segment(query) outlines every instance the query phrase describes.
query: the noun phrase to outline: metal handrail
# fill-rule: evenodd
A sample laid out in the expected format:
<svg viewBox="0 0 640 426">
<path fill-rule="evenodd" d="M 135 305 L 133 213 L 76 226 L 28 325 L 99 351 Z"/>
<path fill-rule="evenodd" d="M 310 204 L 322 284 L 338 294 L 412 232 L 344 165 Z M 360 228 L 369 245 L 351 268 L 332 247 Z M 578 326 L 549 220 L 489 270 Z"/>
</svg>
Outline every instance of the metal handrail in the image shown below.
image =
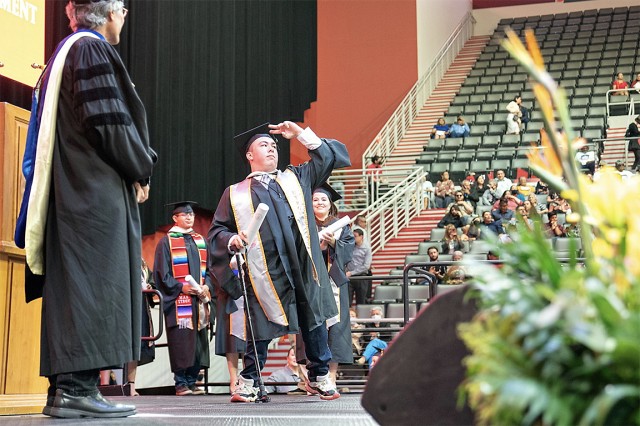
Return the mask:
<svg viewBox="0 0 640 426">
<path fill-rule="evenodd" d="M 618 92 L 623 91 L 620 89 L 611 89 L 606 92 L 606 107 L 607 117 L 611 117 L 610 110 L 610 106 L 615 105 L 613 106 L 622 105 L 628 105 L 629 107 L 627 116 L 632 117 L 636 115 L 635 110 L 635 103 L 630 95 L 631 95 L 631 92 L 628 96 L 624 97 L 627 100 L 618 102 L 609 102 L 613 92 Z M 629 92 L 632 91 L 629 89 L 625 89 Z M 617 97 L 621 95 L 612 95 Z M 622 115 L 617 117 L 622 117 Z"/>
<path fill-rule="evenodd" d="M 417 166 L 408 167 L 404 166 L 394 166 L 376 170 L 382 171 L 378 174 L 371 174 L 371 169 L 348 169 L 335 171 L 328 181 L 332 186 L 343 198 L 336 203 L 339 211 L 345 213 L 364 210 L 376 205 L 382 200 L 388 200 L 400 188 L 408 184 L 408 181 L 418 173 L 422 172 L 422 168 Z"/>
<path fill-rule="evenodd" d="M 375 155 L 386 157 L 394 150 L 400 140 L 438 84 L 466 42 L 473 34 L 473 26 L 474 20 L 473 16 L 469 11 L 454 30 L 439 52 L 429 68 L 425 73 L 413 86 L 362 155 L 362 165 L 367 164 L 367 159 Z"/>
<path fill-rule="evenodd" d="M 373 187 L 370 175 L 358 175 L 365 180 L 360 180 L 359 192 L 365 191 L 367 204 L 363 206 L 356 204 L 357 207 L 364 207 L 359 214 L 364 215 L 367 220 L 366 236 L 373 254 L 383 248 L 388 241 L 398 235 L 399 231 L 421 212 L 424 200 L 422 187 L 427 175 L 421 167 L 415 166 L 410 168 L 402 167 L 391 167 L 383 169 L 383 176 L 389 179 L 393 176 L 400 177 L 393 185 L 388 185 L 386 192 L 380 193 L 380 185 Z M 329 181 L 332 185 L 343 176 L 334 174 Z M 374 187 L 378 194 L 373 194 L 365 189 Z M 344 208 L 349 209 L 348 205 Z"/>
</svg>

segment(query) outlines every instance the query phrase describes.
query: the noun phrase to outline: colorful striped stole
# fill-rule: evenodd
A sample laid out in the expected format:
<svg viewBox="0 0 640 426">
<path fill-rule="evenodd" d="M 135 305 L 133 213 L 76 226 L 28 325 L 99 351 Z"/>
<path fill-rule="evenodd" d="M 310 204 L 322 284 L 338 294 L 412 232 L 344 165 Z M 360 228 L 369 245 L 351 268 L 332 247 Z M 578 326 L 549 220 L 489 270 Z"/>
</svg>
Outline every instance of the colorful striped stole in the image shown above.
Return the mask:
<svg viewBox="0 0 640 426">
<path fill-rule="evenodd" d="M 187 282 L 185 276 L 190 275 L 188 259 L 188 256 L 184 239 L 185 234 L 178 232 L 169 232 L 168 235 L 171 255 L 173 276 L 179 282 L 183 284 Z M 193 321 L 192 300 L 190 295 L 181 293 L 176 300 L 176 318 L 179 328 L 186 328 L 193 329 Z M 207 254 L 206 243 L 203 237 L 192 231 L 189 235 L 191 235 L 198 249 L 201 273 L 200 276 L 199 284 L 203 285 L 206 272 Z"/>
</svg>

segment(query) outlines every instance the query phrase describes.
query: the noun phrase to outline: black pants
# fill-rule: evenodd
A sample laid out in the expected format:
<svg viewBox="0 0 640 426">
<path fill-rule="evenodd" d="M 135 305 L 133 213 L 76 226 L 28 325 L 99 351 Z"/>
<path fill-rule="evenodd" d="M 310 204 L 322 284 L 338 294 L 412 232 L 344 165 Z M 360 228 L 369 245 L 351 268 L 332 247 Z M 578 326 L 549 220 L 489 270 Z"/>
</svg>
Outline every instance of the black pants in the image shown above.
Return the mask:
<svg viewBox="0 0 640 426">
<path fill-rule="evenodd" d="M 97 387 L 100 379 L 99 370 L 87 370 L 77 372 L 65 373 L 54 375 L 48 377 L 49 381 L 48 396 L 54 396 L 56 389 L 61 389 L 66 393 L 73 396 L 87 396 L 96 394 L 99 391 Z"/>
<path fill-rule="evenodd" d="M 640 167 L 640 150 L 632 150 L 631 152 L 633 153 L 634 157 L 634 162 L 631 168 L 634 171 L 639 169 Z"/>
<path fill-rule="evenodd" d="M 358 305 L 367 303 L 367 299 L 370 297 L 372 284 L 371 280 L 349 280 L 349 296 L 350 306 L 353 305 L 353 297 L 355 292 L 355 304 Z"/>
</svg>

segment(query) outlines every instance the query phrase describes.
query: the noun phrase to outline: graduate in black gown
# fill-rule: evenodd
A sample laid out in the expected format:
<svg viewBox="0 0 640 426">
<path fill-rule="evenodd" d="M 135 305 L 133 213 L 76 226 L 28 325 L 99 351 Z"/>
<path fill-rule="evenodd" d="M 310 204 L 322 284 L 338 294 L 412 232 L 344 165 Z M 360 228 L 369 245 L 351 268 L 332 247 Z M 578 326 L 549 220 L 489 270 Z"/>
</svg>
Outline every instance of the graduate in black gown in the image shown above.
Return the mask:
<svg viewBox="0 0 640 426">
<path fill-rule="evenodd" d="M 332 354 L 332 358 L 329 365 L 331 377 L 335 382 L 339 364 L 353 364 L 353 357 L 349 308 L 349 290 L 348 286 L 349 280 L 345 273 L 345 266 L 350 261 L 355 243 L 354 235 L 349 224 L 330 234 L 325 228 L 338 221 L 338 211 L 334 203 L 342 198 L 332 187 L 325 183 L 313 192 L 313 207 L 317 226 L 320 233 L 321 247 L 326 266 L 327 266 L 334 295 L 339 311 L 339 315 L 327 321 L 328 328 L 329 346 Z"/>
<path fill-rule="evenodd" d="M 292 122 L 286 121 L 277 125 L 262 125 L 235 138 L 244 159 L 249 162 L 252 172 L 245 180 L 226 189 L 218 205 L 208 236 L 211 249 L 211 269 L 215 285 L 237 300 L 242 294 L 240 283 L 229 266 L 231 252 L 243 249 L 247 238 L 246 233 L 253 214 L 259 203 L 267 204 L 269 210 L 256 238 L 244 253 L 249 310 L 253 321 L 257 355 L 248 340 L 243 369 L 231 401 L 246 402 L 256 400 L 258 379 L 256 360 L 262 368 L 266 360 L 268 345 L 271 339 L 300 331 L 305 343 L 309 374 L 308 390 L 324 399 L 334 399 L 340 396 L 328 374 L 328 366 L 331 356 L 327 341 L 326 320 L 338 314 L 321 251 L 312 208 L 312 190 L 327 180 L 333 169 L 351 165 L 345 145 L 335 140 L 320 139 L 308 128 L 304 130 Z M 278 134 L 288 139 L 296 138 L 307 147 L 311 160 L 299 166 L 289 166 L 284 172 L 277 170 L 278 157 L 277 142 L 272 136 Z"/>
<path fill-rule="evenodd" d="M 201 395 L 205 393 L 203 389 L 196 386 L 197 379 L 200 369 L 209 367 L 210 359 L 207 332 L 212 329 L 214 319 L 212 298 L 213 288 L 207 268 L 208 249 L 204 238 L 193 230 L 195 214 L 192 206 L 198 203 L 187 201 L 171 204 L 174 225 L 158 243 L 156 247 L 154 265 L 154 280 L 164 299 L 164 313 L 171 370 L 174 374 L 176 396 Z M 189 284 L 188 275 L 197 285 Z"/>
<path fill-rule="evenodd" d="M 138 203 L 145 201 L 150 193 L 148 184 L 156 157 L 149 144 L 145 110 L 119 55 L 113 46 L 118 44 L 127 12 L 121 0 L 71 0 L 65 8 L 73 33 L 59 44 L 40 80 L 28 133 L 23 168 L 27 182 L 16 234 L 16 243 L 25 247 L 27 264 L 26 287 L 28 301 L 42 296 L 42 317 L 40 374 L 49 378 L 50 386 L 43 414 L 66 418 L 89 417 L 123 417 L 135 414 L 135 406 L 113 404 L 102 397 L 97 387 L 100 369 L 120 368 L 127 362 L 139 359 L 141 318 L 140 266 L 141 262 L 141 235 Z M 35 161 L 35 157 L 51 161 Z"/>
</svg>

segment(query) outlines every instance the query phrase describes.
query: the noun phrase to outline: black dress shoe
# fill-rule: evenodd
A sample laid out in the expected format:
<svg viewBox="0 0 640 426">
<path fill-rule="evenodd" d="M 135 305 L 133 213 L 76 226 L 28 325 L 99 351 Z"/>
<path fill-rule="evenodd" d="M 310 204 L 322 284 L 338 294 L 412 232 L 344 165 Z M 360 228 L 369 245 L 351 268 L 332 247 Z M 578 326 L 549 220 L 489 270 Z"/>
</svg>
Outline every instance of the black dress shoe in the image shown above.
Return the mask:
<svg viewBox="0 0 640 426">
<path fill-rule="evenodd" d="M 46 405 L 43 409 L 42 414 L 46 415 L 51 416 L 50 411 L 53 406 L 54 400 L 55 400 L 55 396 L 49 396 L 51 395 L 47 396 L 47 401 Z"/>
<path fill-rule="evenodd" d="M 66 418 L 80 418 L 84 417 L 103 418 L 117 418 L 130 416 L 136 414 L 136 408 L 132 405 L 114 404 L 107 400 L 98 392 L 95 394 L 87 396 L 72 396 L 58 389 L 52 406 L 47 405 L 42 413 L 53 417 Z"/>
</svg>

